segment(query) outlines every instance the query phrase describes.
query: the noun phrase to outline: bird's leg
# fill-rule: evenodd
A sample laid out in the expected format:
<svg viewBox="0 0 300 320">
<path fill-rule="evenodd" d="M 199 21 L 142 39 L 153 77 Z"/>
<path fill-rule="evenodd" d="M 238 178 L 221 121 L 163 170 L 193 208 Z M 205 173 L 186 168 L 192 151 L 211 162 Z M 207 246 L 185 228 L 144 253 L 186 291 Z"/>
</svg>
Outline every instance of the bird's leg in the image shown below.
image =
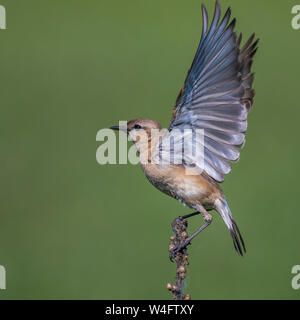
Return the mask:
<svg viewBox="0 0 300 320">
<path fill-rule="evenodd" d="M 196 212 L 179 217 L 184 220 L 196 215 L 200 214 L 200 212 L 196 211 L 198 212 Z"/>
<path fill-rule="evenodd" d="M 186 217 L 190 217 L 199 213 L 200 213 L 205 221 L 205 223 L 195 232 L 189 237 L 186 240 L 186 241 L 180 244 L 175 246 L 170 253 L 170 259 L 172 260 L 173 257 L 175 253 L 185 248 L 186 248 L 187 245 L 191 244 L 191 240 L 195 238 L 198 234 L 211 224 L 212 220 L 212 216 L 206 211 L 204 207 L 199 205 L 199 212 L 193 213 L 189 215 L 185 216 Z"/>
</svg>

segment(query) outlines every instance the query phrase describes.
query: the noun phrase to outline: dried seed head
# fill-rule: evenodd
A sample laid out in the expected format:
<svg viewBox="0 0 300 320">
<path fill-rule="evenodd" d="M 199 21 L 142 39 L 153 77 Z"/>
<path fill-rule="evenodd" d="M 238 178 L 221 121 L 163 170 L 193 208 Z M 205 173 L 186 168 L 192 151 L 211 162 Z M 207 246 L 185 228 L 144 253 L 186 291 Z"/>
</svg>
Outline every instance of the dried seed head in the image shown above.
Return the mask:
<svg viewBox="0 0 300 320">
<path fill-rule="evenodd" d="M 172 285 L 169 283 L 168 282 L 166 288 L 167 286 L 167 290 L 171 291 L 172 289 Z"/>
<path fill-rule="evenodd" d="M 175 236 L 171 236 L 170 239 L 171 241 L 175 240 Z"/>
<path fill-rule="evenodd" d="M 184 266 L 180 266 L 178 269 L 179 274 L 180 273 L 182 273 L 186 272 L 186 268 Z"/>
<path fill-rule="evenodd" d="M 169 251 L 171 251 L 175 246 L 172 244 L 170 244 L 169 247 Z"/>
<path fill-rule="evenodd" d="M 184 300 L 191 300 L 191 297 L 188 293 L 186 296 L 185 294 Z"/>
<path fill-rule="evenodd" d="M 186 239 L 187 237 L 188 239 L 188 234 L 185 230 L 183 233 L 182 231 L 182 237 Z"/>
</svg>

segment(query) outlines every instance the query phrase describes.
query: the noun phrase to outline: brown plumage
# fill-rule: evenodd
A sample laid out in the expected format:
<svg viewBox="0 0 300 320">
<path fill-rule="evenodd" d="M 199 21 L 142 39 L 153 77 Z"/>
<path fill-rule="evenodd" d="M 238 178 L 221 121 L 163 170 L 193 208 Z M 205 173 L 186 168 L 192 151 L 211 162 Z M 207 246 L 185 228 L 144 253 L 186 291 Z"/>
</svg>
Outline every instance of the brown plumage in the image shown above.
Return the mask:
<svg viewBox="0 0 300 320">
<path fill-rule="evenodd" d="M 139 153 L 142 168 L 148 180 L 158 189 L 181 202 L 196 211 L 194 215 L 200 213 L 205 222 L 183 245 L 174 248 L 173 253 L 190 243 L 192 239 L 211 223 L 212 217 L 207 211 L 214 209 L 220 214 L 229 230 L 236 250 L 241 256 L 246 251 L 243 239 L 230 211 L 224 195 L 218 184 L 224 180 L 224 176 L 231 171 L 230 162 L 239 160 L 239 149 L 244 145 L 245 139 L 244 134 L 247 127 L 247 114 L 253 104 L 254 91 L 252 87 L 254 75 L 251 71 L 252 62 L 257 49 L 258 40 L 254 41 L 254 33 L 241 48 L 242 34 L 237 38 L 235 31 L 235 18 L 229 23 L 231 12 L 230 7 L 226 12 L 222 20 L 220 21 L 221 10 L 218 2 L 216 2 L 215 14 L 209 29 L 206 7 L 202 5 L 203 21 L 203 27 L 201 39 L 194 59 L 183 86 L 177 98 L 168 130 L 162 131 L 159 123 L 149 119 L 135 119 L 128 122 L 126 127 L 112 127 L 126 132 L 137 148 Z M 194 146 L 196 138 L 196 144 L 202 145 L 202 152 L 195 152 Z M 194 133 L 199 129 L 203 129 L 202 137 Z M 183 146 L 182 140 L 189 143 Z M 183 161 L 177 163 L 178 158 Z"/>
</svg>

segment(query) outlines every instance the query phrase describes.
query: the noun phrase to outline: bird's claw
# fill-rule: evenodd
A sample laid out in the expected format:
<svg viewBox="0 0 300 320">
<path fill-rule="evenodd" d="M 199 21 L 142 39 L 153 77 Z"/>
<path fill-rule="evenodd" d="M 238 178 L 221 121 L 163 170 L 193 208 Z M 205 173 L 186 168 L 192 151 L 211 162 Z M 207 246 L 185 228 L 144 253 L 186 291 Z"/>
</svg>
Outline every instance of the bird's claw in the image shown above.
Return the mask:
<svg viewBox="0 0 300 320">
<path fill-rule="evenodd" d="M 174 257 L 175 259 L 175 254 L 178 252 L 182 251 L 184 249 L 189 245 L 190 245 L 190 242 L 183 242 L 185 243 L 178 244 L 173 247 L 170 251 L 169 257 L 172 263 L 173 261 Z"/>
</svg>

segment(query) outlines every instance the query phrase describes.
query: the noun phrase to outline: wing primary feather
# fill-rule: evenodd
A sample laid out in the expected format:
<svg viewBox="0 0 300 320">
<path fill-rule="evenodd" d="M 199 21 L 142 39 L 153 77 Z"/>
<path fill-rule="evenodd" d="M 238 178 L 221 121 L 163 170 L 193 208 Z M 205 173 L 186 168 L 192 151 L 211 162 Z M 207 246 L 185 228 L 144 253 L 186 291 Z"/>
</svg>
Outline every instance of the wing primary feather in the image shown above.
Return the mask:
<svg viewBox="0 0 300 320">
<path fill-rule="evenodd" d="M 245 134 L 247 127 L 247 118 L 248 112 L 252 106 L 255 93 L 252 88 L 254 74 L 251 70 L 254 56 L 258 48 L 259 39 L 255 39 L 254 33 L 242 44 L 243 37 L 242 33 L 235 33 L 236 19 L 231 19 L 231 10 L 229 6 L 221 19 L 221 6 L 217 0 L 213 17 L 210 24 L 206 7 L 202 4 L 202 32 L 198 47 L 183 86 L 177 98 L 169 128 L 169 133 L 174 129 L 203 129 L 204 135 L 204 155 L 198 155 L 188 154 L 184 155 L 184 165 L 200 167 L 203 163 L 199 161 L 201 157 L 204 161 L 204 171 L 212 178 L 218 182 L 224 182 L 224 176 L 230 172 L 231 168 L 230 161 L 236 161 L 239 157 L 239 151 L 245 143 Z M 232 236 L 237 251 L 243 254 L 244 244 L 236 224 L 233 222 Z M 163 150 L 166 155 L 169 150 Z"/>
<path fill-rule="evenodd" d="M 202 15 L 203 19 L 202 30 L 201 40 L 205 38 L 207 30 L 208 26 L 208 14 L 206 8 L 204 4 L 202 4 Z"/>
<path fill-rule="evenodd" d="M 240 46 L 242 39 L 242 34 L 241 32 L 237 40 L 237 47 L 241 47 Z"/>
<path fill-rule="evenodd" d="M 255 33 L 253 33 L 249 38 L 241 49 L 240 52 L 243 53 L 252 42 L 255 37 Z"/>
</svg>

